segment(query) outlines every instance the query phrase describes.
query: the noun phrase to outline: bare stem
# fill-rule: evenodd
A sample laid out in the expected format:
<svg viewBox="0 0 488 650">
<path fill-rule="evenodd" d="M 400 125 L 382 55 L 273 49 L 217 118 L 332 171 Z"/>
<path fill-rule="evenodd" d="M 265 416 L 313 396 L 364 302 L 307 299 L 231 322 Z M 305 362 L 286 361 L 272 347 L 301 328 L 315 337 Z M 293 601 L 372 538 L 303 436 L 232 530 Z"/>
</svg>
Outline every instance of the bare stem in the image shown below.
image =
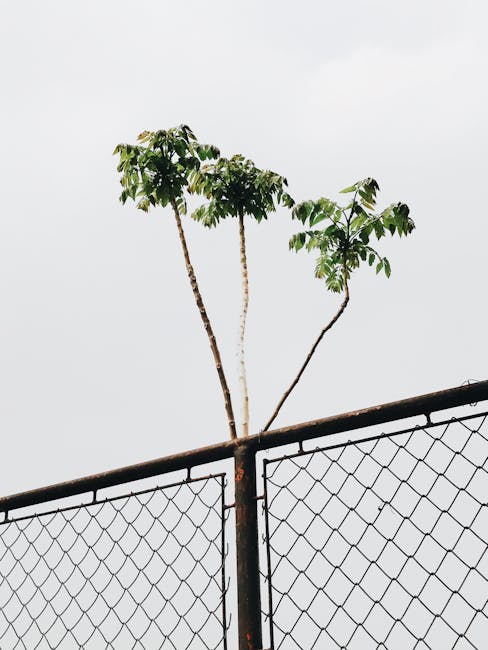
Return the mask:
<svg viewBox="0 0 488 650">
<path fill-rule="evenodd" d="M 344 271 L 344 281 L 345 295 L 339 309 L 334 316 L 321 331 L 314 343 L 298 373 L 293 381 L 281 398 L 272 415 L 266 424 L 262 431 L 267 431 L 277 416 L 283 405 L 299 381 L 302 375 L 309 363 L 316 349 L 324 336 L 333 326 L 342 315 L 349 302 L 349 290 L 346 275 Z"/>
<path fill-rule="evenodd" d="M 240 212 L 239 217 L 240 251 L 241 273 L 243 294 L 242 295 L 242 305 L 240 323 L 238 348 L 239 368 L 239 382 L 241 390 L 242 423 L 241 428 L 241 436 L 248 436 L 249 432 L 249 402 L 246 370 L 245 363 L 245 350 L 244 346 L 246 322 L 248 309 L 249 297 L 249 288 L 246 249 L 244 221 L 244 215 Z"/>
<path fill-rule="evenodd" d="M 205 308 L 190 258 L 180 215 L 176 202 L 174 200 L 171 202 L 173 209 L 184 256 L 186 268 L 197 306 L 209 340 L 222 390 L 228 422 L 231 440 L 237 437 L 234 417 L 230 393 L 222 365 L 220 354 L 212 327 Z"/>
</svg>

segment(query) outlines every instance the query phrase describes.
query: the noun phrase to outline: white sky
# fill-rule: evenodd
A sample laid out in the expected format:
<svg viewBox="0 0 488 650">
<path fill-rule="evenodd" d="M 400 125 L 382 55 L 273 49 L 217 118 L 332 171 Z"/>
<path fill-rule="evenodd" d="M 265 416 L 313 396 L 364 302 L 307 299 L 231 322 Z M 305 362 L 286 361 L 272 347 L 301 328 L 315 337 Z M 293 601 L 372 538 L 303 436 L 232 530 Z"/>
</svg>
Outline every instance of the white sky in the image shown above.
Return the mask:
<svg viewBox="0 0 488 650">
<path fill-rule="evenodd" d="M 382 188 L 380 204 L 401 200 L 409 204 L 418 228 L 409 240 L 380 242 L 392 261 L 393 273 L 389 282 L 366 269 L 352 279 L 350 309 L 324 343 L 275 425 L 284 425 L 486 378 L 486 243 L 488 236 L 485 200 L 488 102 L 487 80 L 486 2 L 430 0 L 279 1 L 198 1 L 114 0 L 76 2 L 21 0 L 0 3 L 1 176 L 0 259 L 0 404 L 1 450 L 0 495 L 220 441 L 228 435 L 217 375 L 187 280 L 172 213 L 158 210 L 147 215 L 117 202 L 119 187 L 112 150 L 119 141 L 133 141 L 140 131 L 188 123 L 202 140 L 219 145 L 224 155 L 240 152 L 286 176 L 296 200 L 327 196 L 363 177 L 374 176 Z M 287 240 L 296 227 L 284 210 L 248 232 L 251 297 L 248 330 L 248 361 L 253 433 L 263 425 L 321 327 L 335 311 L 339 300 L 313 278 L 313 258 L 287 252 Z M 186 220 L 190 250 L 220 343 L 229 380 L 237 389 L 235 352 L 240 299 L 237 223 L 230 220 L 214 232 Z"/>
</svg>

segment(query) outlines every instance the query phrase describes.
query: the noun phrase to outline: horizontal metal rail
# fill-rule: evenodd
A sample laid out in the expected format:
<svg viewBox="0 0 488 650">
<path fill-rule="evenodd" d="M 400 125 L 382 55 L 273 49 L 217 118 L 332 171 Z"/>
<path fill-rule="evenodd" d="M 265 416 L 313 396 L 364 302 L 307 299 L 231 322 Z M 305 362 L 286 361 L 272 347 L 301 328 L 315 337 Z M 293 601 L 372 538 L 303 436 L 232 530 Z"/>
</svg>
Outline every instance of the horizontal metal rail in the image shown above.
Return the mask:
<svg viewBox="0 0 488 650">
<path fill-rule="evenodd" d="M 353 430 L 443 410 L 481 401 L 488 400 L 488 380 L 384 404 L 274 430 L 240 439 L 225 442 L 124 467 L 0 498 L 0 512 L 6 513 L 12 510 L 98 490 L 179 470 L 186 469 L 233 457 L 237 448 L 244 446 L 253 452 L 277 447 L 288 444 Z"/>
<path fill-rule="evenodd" d="M 224 473 L 217 473 L 195 478 L 186 479 L 163 485 L 159 485 L 149 488 L 122 494 L 120 495 L 98 499 L 94 498 L 90 501 L 83 502 L 68 506 L 50 510 L 44 511 L 38 515 L 35 513 L 8 519 L 7 521 L 0 522 L 0 526 L 6 523 L 18 522 L 32 519 L 34 517 L 40 516 L 44 517 L 59 513 L 77 510 L 81 507 L 86 508 L 90 508 L 131 498 L 153 493 L 157 491 L 162 492 L 183 485 L 189 485 L 218 478 L 223 479 L 227 475 Z"/>
</svg>

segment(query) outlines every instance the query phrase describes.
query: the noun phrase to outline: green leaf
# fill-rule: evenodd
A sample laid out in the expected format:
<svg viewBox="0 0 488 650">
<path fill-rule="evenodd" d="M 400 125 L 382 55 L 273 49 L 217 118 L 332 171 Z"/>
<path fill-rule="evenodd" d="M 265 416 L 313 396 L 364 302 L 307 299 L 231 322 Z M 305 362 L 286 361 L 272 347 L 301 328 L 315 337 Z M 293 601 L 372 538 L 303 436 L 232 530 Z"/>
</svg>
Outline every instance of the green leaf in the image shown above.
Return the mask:
<svg viewBox="0 0 488 650">
<path fill-rule="evenodd" d="M 364 245 L 369 243 L 369 234 L 367 229 L 365 228 L 359 232 L 359 237 Z"/>
<path fill-rule="evenodd" d="M 311 227 L 324 220 L 328 218 L 329 215 L 327 213 L 318 211 L 314 211 L 310 216 L 309 223 L 310 227 Z"/>
<path fill-rule="evenodd" d="M 150 202 L 148 198 L 144 198 L 140 200 L 137 205 L 137 208 L 146 212 L 149 212 Z"/>
<path fill-rule="evenodd" d="M 303 223 L 305 223 L 312 213 L 314 208 L 314 203 L 311 201 L 306 201 L 299 204 L 297 204 L 293 210 L 292 215 L 293 218 L 297 218 L 299 220 Z"/>
<path fill-rule="evenodd" d="M 306 239 L 306 233 L 301 232 L 303 233 L 298 233 L 292 236 L 289 241 L 289 249 L 293 249 L 297 252 L 301 249 L 302 249 L 305 243 Z"/>
<path fill-rule="evenodd" d="M 294 206 L 295 202 L 293 198 L 286 192 L 285 191 L 282 195 L 281 200 L 282 204 L 286 207 L 291 208 Z"/>
<path fill-rule="evenodd" d="M 382 238 L 385 234 L 385 229 L 382 223 L 378 220 L 373 223 L 374 232 L 378 240 Z"/>
<path fill-rule="evenodd" d="M 358 185 L 356 182 L 354 185 L 347 187 L 339 191 L 341 192 L 338 192 L 342 194 L 356 192 Z"/>
</svg>

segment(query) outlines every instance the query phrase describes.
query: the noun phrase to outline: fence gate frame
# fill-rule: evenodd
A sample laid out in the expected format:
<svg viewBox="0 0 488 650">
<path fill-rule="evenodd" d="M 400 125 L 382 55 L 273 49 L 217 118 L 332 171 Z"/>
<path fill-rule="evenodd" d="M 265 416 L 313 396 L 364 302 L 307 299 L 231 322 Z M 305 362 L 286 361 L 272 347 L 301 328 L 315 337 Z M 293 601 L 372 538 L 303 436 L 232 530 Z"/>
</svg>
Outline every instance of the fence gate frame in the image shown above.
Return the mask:
<svg viewBox="0 0 488 650">
<path fill-rule="evenodd" d="M 60 483 L 0 498 L 0 513 L 4 513 L 4 522 L 9 522 L 9 513 L 18 509 L 91 492 L 95 498 L 98 490 L 179 470 L 187 470 L 189 478 L 192 468 L 233 457 L 235 469 L 235 520 L 237 575 L 238 650 L 263 650 L 262 633 L 261 590 L 258 539 L 258 501 L 256 475 L 256 456 L 258 452 L 294 443 L 300 446 L 305 441 L 413 417 L 424 415 L 429 423 L 431 414 L 435 412 L 488 400 L 488 380 L 457 387 L 303 423 L 266 432 L 136 464 L 70 481 Z"/>
</svg>

